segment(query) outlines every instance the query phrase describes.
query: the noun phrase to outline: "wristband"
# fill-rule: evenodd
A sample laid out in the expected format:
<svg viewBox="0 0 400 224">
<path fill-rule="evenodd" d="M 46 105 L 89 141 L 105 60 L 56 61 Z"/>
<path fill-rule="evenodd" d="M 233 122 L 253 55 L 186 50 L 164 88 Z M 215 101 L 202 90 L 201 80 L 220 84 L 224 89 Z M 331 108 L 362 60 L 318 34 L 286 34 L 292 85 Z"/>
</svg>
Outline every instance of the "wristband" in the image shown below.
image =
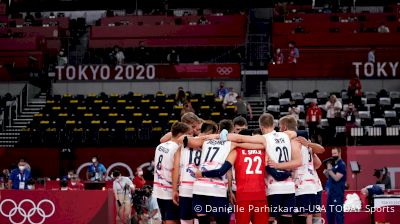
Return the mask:
<svg viewBox="0 0 400 224">
<path fill-rule="evenodd" d="M 225 141 L 229 140 L 228 139 L 228 135 L 227 137 L 228 134 L 228 131 L 225 129 L 223 129 L 220 134 L 220 140 Z"/>
</svg>

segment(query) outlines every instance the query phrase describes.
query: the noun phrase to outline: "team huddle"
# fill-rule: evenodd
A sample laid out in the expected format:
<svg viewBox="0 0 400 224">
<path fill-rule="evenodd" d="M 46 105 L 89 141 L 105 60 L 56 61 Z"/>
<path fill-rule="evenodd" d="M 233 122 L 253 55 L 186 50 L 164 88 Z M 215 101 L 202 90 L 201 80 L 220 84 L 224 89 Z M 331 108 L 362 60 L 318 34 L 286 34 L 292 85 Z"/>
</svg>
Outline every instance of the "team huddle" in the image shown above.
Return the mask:
<svg viewBox="0 0 400 224">
<path fill-rule="evenodd" d="M 303 131 L 297 131 L 297 120 L 291 116 L 282 117 L 279 121 L 280 132 L 275 132 L 274 117 L 270 114 L 263 114 L 259 119 L 259 130 L 251 131 L 246 129 L 234 134 L 234 123 L 230 120 L 221 120 L 218 125 L 211 121 L 203 121 L 191 112 L 183 115 L 181 121 L 173 124 L 170 132 L 163 137 L 155 152 L 154 195 L 157 199 L 161 214 L 164 223 L 194 223 L 195 218 L 201 224 L 210 223 L 212 219 L 218 224 L 230 223 L 233 214 L 236 223 L 240 224 L 293 223 L 299 224 L 306 223 L 321 223 L 320 211 L 322 187 L 316 171 L 321 164 L 317 154 L 324 152 L 324 148 L 307 140 L 307 133 Z"/>
</svg>

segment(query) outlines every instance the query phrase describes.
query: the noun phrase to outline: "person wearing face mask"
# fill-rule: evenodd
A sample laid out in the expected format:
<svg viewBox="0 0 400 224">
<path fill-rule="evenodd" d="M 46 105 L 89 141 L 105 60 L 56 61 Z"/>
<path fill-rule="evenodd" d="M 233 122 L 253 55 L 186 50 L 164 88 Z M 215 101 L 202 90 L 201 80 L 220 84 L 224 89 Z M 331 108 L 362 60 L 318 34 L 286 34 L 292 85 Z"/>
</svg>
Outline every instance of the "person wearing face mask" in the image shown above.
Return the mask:
<svg viewBox="0 0 400 224">
<path fill-rule="evenodd" d="M 86 174 L 87 180 L 94 181 L 101 181 L 105 180 L 106 170 L 105 166 L 101 163 L 99 163 L 98 158 L 98 156 L 93 156 L 92 159 L 92 164 L 88 166 L 87 175 Z"/>
<path fill-rule="evenodd" d="M 224 83 L 222 80 L 220 83 L 219 89 L 217 90 L 217 94 L 216 94 L 218 98 L 223 99 L 224 99 L 226 94 L 228 94 L 228 92 L 229 92 L 227 88 L 224 87 Z"/>
<path fill-rule="evenodd" d="M 327 195 L 327 199 L 326 212 L 328 224 L 344 224 L 344 214 L 343 212 L 344 196 L 346 180 L 346 166 L 345 162 L 341 158 L 341 148 L 332 148 L 332 160 L 329 160 L 326 164 L 327 169 L 324 170 L 324 173 L 328 178 L 326 186 Z"/>
<path fill-rule="evenodd" d="M 114 179 L 113 186 L 113 190 L 114 192 L 117 205 L 117 217 L 116 222 L 119 224 L 129 224 L 131 220 L 132 203 L 131 198 L 131 193 L 135 191 L 135 186 L 132 182 L 128 177 L 122 176 L 119 170 L 114 170 L 112 174 Z"/>
<path fill-rule="evenodd" d="M 146 181 L 143 176 L 143 169 L 139 167 L 138 166 L 136 173 L 136 175 L 133 181 L 134 185 L 138 188 L 142 188 L 145 185 Z"/>
<path fill-rule="evenodd" d="M 358 113 L 353 103 L 349 103 L 348 108 L 345 113 L 344 117 L 345 121 L 346 133 L 346 145 L 349 145 L 349 140 L 351 137 L 351 129 L 357 127 L 356 122 L 356 118 L 358 117 Z M 354 143 L 355 145 L 355 142 Z"/>
<path fill-rule="evenodd" d="M 29 171 L 26 167 L 26 162 L 22 161 L 21 160 L 18 164 L 18 169 L 14 169 L 11 173 L 8 182 L 8 187 L 9 189 L 20 190 L 24 190 L 28 189 L 28 187 L 27 182 L 32 179 L 30 169 Z"/>
<path fill-rule="evenodd" d="M 72 190 L 84 190 L 84 184 L 80 182 L 79 178 L 76 174 L 72 174 L 69 180 L 68 185 L 69 189 Z"/>
</svg>

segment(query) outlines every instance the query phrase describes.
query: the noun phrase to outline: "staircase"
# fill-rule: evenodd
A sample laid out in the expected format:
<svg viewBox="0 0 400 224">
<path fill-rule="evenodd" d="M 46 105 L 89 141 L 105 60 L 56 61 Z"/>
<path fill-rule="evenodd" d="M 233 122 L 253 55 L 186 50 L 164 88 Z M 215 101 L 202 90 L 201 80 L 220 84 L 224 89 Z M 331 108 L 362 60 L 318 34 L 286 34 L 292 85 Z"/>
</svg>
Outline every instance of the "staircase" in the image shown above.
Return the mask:
<svg viewBox="0 0 400 224">
<path fill-rule="evenodd" d="M 248 121 L 248 128 L 251 129 L 255 129 L 259 128 L 258 118 L 264 113 L 265 109 L 265 100 L 261 97 L 246 97 L 246 101 L 251 105 L 253 114 L 253 119 Z"/>
<path fill-rule="evenodd" d="M 33 119 L 33 116 L 41 111 L 44 106 L 45 108 L 46 100 L 46 94 L 41 92 L 38 96 L 29 100 L 27 105 L 22 108 L 21 112 L 17 114 L 16 118 L 13 118 L 10 125 L 7 123 L 3 132 L 0 132 L 0 147 L 15 147 L 19 141 L 20 133 L 22 129 L 27 127 Z"/>
</svg>

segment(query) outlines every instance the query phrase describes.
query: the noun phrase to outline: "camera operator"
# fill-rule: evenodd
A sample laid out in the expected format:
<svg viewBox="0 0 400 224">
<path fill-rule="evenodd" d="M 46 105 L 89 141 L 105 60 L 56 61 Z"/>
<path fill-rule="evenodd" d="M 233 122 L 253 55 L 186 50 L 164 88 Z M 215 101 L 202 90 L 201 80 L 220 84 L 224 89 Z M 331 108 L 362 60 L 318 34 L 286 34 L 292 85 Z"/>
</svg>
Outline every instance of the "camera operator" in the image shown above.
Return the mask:
<svg viewBox="0 0 400 224">
<path fill-rule="evenodd" d="M 147 198 L 146 203 L 146 207 L 147 213 L 145 217 L 143 217 L 143 220 L 147 220 L 146 224 L 147 223 L 156 224 L 160 224 L 162 223 L 160 211 L 157 203 L 157 199 L 154 197 L 153 196 L 152 191 L 153 191 L 151 186 L 147 185 L 142 188 L 144 192 L 144 196 Z"/>
<path fill-rule="evenodd" d="M 389 174 L 388 171 L 387 167 L 382 168 L 384 169 L 377 170 L 375 169 L 374 175 L 377 179 L 376 184 L 381 184 L 385 185 L 385 189 L 392 189 L 391 183 L 391 179 Z"/>
<path fill-rule="evenodd" d="M 121 174 L 119 170 L 114 170 L 112 175 L 115 180 L 114 179 L 113 185 L 113 189 L 117 203 L 117 223 L 120 224 L 130 224 L 131 222 L 131 213 L 132 209 L 131 194 L 135 189 L 135 187 L 131 180 L 127 177 L 121 176 Z"/>
<path fill-rule="evenodd" d="M 327 169 L 324 170 L 324 174 L 327 176 L 328 180 L 326 185 L 327 195 L 327 202 L 326 211 L 328 222 L 328 224 L 344 224 L 344 207 L 343 209 L 346 178 L 346 166 L 345 162 L 341 158 L 341 148 L 332 148 L 332 157 L 324 161 L 326 165 Z"/>
</svg>

